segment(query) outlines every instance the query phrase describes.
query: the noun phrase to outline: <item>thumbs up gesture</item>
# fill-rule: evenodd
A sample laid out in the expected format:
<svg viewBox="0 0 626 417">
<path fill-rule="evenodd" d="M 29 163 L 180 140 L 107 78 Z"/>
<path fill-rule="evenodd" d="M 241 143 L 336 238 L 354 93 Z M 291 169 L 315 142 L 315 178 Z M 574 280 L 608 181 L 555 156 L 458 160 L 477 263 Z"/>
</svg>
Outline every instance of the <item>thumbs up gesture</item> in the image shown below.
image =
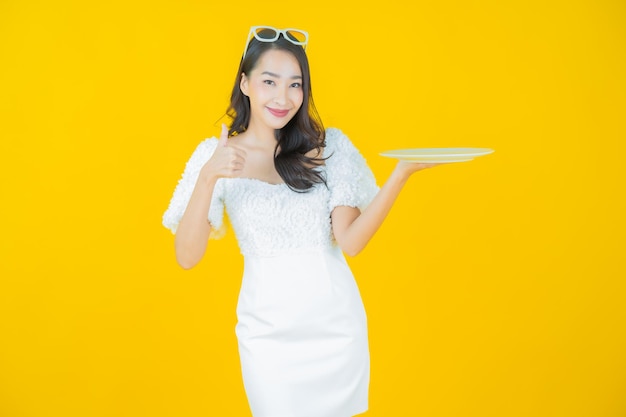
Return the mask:
<svg viewBox="0 0 626 417">
<path fill-rule="evenodd" d="M 218 143 L 218 147 L 222 147 L 227 146 L 228 138 L 228 129 L 226 125 L 224 124 L 222 124 L 221 133 Z"/>
<path fill-rule="evenodd" d="M 246 152 L 242 149 L 233 144 L 229 143 L 228 133 L 228 129 L 226 125 L 222 124 L 221 134 L 216 148 L 212 156 L 202 168 L 201 174 L 208 179 L 215 179 L 225 177 L 238 177 L 243 170 L 246 159 Z"/>
</svg>

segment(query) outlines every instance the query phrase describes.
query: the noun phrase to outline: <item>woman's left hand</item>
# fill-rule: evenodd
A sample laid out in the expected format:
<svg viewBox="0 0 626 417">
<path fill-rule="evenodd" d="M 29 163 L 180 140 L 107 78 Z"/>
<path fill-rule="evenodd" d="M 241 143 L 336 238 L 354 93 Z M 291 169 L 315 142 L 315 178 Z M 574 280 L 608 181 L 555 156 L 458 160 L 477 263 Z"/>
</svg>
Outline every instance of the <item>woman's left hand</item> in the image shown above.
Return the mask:
<svg viewBox="0 0 626 417">
<path fill-rule="evenodd" d="M 402 160 L 397 163 L 395 170 L 395 173 L 402 177 L 402 178 L 407 179 L 414 173 L 422 170 L 435 167 L 440 165 L 444 165 L 446 163 L 433 163 L 411 162 Z"/>
</svg>

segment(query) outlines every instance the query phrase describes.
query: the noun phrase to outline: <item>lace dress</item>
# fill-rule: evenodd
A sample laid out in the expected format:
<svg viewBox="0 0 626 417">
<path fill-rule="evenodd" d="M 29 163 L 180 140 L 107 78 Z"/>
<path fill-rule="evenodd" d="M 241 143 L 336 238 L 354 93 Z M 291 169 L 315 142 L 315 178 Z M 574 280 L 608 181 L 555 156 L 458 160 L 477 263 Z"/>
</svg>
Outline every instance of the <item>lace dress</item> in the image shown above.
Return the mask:
<svg viewBox="0 0 626 417">
<path fill-rule="evenodd" d="M 236 330 L 244 385 L 253 417 L 346 417 L 365 412 L 368 407 L 369 357 L 366 315 L 356 282 L 332 234 L 330 214 L 335 206 L 350 206 L 364 209 L 378 191 L 375 179 L 364 158 L 339 129 L 327 129 L 325 156 L 331 155 L 324 167 L 328 185 L 317 185 L 307 193 L 296 193 L 283 184 L 272 184 L 249 178 L 223 178 L 216 181 L 208 218 L 214 230 L 213 236 L 219 236 L 224 228 L 224 210 L 228 215 L 244 260 L 244 273 L 238 301 Z M 211 156 L 217 144 L 217 138 L 210 138 L 201 143 L 193 153 L 175 190 L 169 206 L 163 217 L 163 224 L 174 233 L 187 204 L 202 166 Z"/>
</svg>

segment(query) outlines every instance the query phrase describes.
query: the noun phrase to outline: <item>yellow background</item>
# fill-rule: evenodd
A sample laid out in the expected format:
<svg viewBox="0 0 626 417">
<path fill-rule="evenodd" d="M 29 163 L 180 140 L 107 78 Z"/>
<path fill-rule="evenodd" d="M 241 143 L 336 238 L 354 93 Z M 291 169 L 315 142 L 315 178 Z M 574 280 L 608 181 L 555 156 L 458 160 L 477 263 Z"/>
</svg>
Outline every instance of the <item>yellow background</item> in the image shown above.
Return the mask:
<svg viewBox="0 0 626 417">
<path fill-rule="evenodd" d="M 232 234 L 211 244 L 212 255 L 190 272 L 175 265 L 172 234 L 161 226 L 161 218 L 188 157 L 200 140 L 218 133 L 249 25 L 261 24 L 308 29 L 314 96 L 325 125 L 342 128 L 361 150 L 382 184 L 395 163 L 377 153 L 399 147 L 486 146 L 497 151 L 468 163 L 448 165 L 417 174 L 407 186 L 382 229 L 361 256 L 349 259 L 361 289 L 370 322 L 372 371 L 370 416 L 618 417 L 626 415 L 626 351 L 624 175 L 626 88 L 626 7 L 623 1 L 586 0 L 472 1 L 298 2 L 130 1 L 1 1 L 0 8 L 0 189 L 1 200 L 0 279 L 0 415 L 4 417 L 249 416 L 240 376 L 234 331 L 236 302 L 242 263 Z"/>
</svg>

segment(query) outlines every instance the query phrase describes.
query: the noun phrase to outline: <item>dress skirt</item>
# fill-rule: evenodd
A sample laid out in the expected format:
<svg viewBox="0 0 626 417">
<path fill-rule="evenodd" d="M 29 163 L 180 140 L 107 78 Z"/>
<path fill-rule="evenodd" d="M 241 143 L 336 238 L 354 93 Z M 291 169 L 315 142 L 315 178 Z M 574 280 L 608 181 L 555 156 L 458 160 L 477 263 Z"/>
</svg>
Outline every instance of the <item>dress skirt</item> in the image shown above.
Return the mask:
<svg viewBox="0 0 626 417">
<path fill-rule="evenodd" d="M 368 407 L 369 372 L 370 368 L 366 316 L 359 290 L 343 254 L 338 247 L 285 252 L 275 256 L 245 256 L 244 261 L 244 274 L 237 307 L 238 322 L 236 328 L 244 385 L 253 417 L 349 417 L 366 411 Z"/>
</svg>

